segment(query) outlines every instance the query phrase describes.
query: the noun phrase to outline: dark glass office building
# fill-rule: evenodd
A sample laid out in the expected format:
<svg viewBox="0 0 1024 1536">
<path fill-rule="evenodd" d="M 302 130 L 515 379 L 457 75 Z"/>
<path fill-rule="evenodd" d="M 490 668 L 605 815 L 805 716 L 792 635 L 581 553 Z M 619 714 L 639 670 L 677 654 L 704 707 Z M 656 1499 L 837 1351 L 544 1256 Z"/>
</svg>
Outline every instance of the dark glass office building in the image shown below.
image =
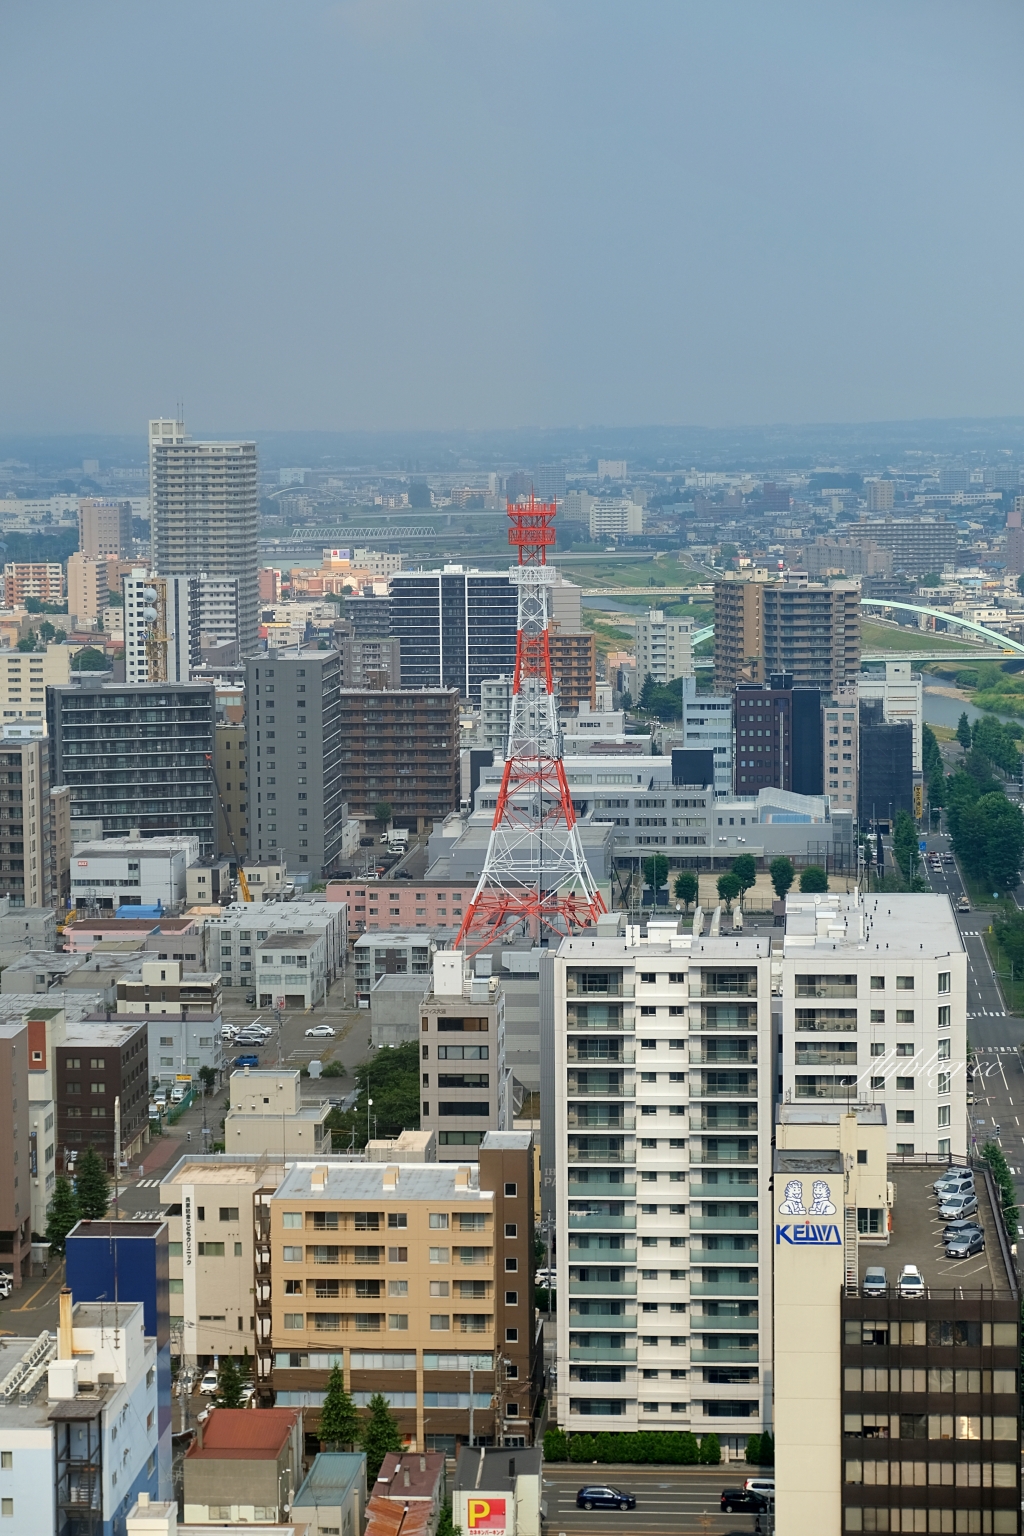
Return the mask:
<svg viewBox="0 0 1024 1536">
<path fill-rule="evenodd" d="M 907 721 L 885 723 L 881 700 L 859 702 L 859 818 L 863 826 L 875 821 L 890 821 L 902 809 L 913 815 L 913 726 Z"/>
</svg>

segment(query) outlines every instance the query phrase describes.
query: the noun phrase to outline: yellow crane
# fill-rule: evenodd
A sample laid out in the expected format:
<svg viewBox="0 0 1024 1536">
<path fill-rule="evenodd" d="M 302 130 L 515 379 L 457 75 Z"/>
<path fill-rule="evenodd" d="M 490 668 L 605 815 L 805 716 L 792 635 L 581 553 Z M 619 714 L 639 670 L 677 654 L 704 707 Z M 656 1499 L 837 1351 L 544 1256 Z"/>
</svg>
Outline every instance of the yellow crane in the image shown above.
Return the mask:
<svg viewBox="0 0 1024 1536">
<path fill-rule="evenodd" d="M 223 817 L 230 846 L 236 861 L 238 884 L 244 902 L 251 903 L 253 899 L 244 871 L 242 858 L 239 854 L 231 828 L 230 820 L 217 777 L 212 754 L 205 754 L 206 760 L 209 764 L 221 813 Z"/>
</svg>

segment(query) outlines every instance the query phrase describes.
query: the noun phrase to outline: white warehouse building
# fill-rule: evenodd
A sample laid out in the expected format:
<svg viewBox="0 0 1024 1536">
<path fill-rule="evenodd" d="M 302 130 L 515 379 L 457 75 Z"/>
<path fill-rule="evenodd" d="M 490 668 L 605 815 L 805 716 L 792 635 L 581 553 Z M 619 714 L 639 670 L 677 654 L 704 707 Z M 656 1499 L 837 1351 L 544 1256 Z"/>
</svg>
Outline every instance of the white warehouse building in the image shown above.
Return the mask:
<svg viewBox="0 0 1024 1536">
<path fill-rule="evenodd" d="M 107 911 L 123 906 L 161 907 L 167 911 L 177 911 L 186 899 L 186 869 L 200 858 L 200 845 L 197 837 L 144 838 L 131 836 L 81 844 L 75 847 L 71 867 L 71 902 L 78 909 L 85 907 Z"/>
</svg>

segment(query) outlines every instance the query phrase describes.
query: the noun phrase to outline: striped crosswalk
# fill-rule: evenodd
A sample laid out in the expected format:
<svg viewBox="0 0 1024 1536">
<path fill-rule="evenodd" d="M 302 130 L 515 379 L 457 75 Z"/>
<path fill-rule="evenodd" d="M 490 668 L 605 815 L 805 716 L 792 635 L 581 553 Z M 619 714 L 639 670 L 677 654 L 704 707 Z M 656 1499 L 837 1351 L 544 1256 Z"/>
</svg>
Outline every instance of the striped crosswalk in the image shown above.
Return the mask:
<svg viewBox="0 0 1024 1536">
<path fill-rule="evenodd" d="M 159 1187 L 161 1180 L 157 1178 L 145 1178 L 137 1182 L 136 1188 L 140 1189 L 155 1188 Z"/>
</svg>

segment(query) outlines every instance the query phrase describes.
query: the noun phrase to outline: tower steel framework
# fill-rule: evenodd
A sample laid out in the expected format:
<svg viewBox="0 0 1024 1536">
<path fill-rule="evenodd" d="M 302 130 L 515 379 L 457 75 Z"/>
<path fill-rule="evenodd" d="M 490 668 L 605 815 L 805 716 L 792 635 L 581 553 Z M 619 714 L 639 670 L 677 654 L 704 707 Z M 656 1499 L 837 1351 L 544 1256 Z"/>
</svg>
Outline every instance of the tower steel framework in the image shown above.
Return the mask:
<svg viewBox="0 0 1024 1536">
<path fill-rule="evenodd" d="M 547 550 L 555 543 L 556 502 L 537 502 L 532 493 L 528 501 L 507 505 L 510 545 L 518 551 L 518 564 L 510 569 L 510 579 L 519 587 L 516 657 L 506 758 L 482 873 L 455 943 L 473 952 L 518 931 L 539 940 L 546 933 L 569 936 L 592 924 L 607 909 L 584 856 L 565 768 L 549 651 L 550 590 L 558 574 L 546 561 Z"/>
</svg>

